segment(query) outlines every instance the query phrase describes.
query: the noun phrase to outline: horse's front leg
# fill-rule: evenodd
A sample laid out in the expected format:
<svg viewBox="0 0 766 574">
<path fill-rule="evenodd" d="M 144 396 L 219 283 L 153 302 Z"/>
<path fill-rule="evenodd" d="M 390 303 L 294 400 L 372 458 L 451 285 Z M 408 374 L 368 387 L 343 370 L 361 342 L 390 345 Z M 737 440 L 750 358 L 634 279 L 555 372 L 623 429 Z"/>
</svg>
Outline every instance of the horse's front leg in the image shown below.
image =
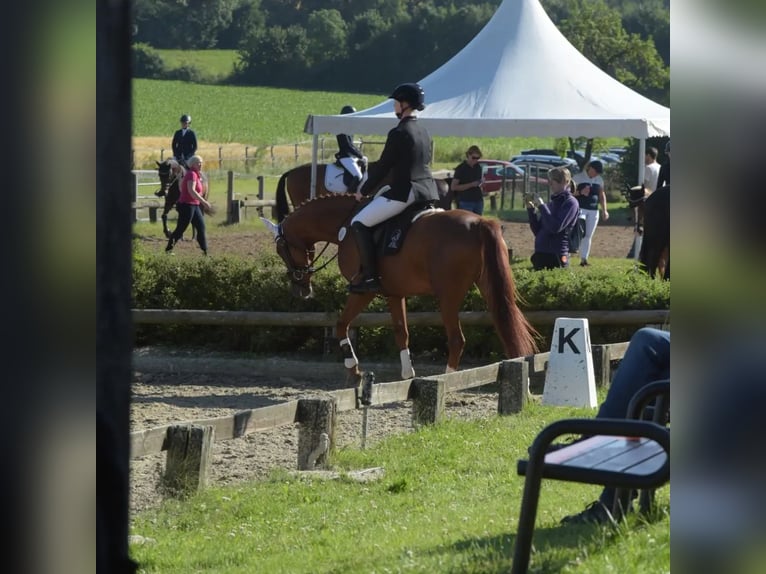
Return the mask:
<svg viewBox="0 0 766 574">
<path fill-rule="evenodd" d="M 163 228 L 163 232 L 165 236 L 165 237 L 169 239 L 171 234 L 167 226 L 167 212 L 164 212 L 161 217 Z"/>
<path fill-rule="evenodd" d="M 344 360 L 344 364 L 347 370 L 349 382 L 354 386 L 360 385 L 361 379 L 361 373 L 358 367 L 358 361 L 348 333 L 350 324 L 370 302 L 375 297 L 375 293 L 366 293 L 364 294 L 351 294 L 347 299 L 345 306 L 336 324 L 336 333 Z"/>
<path fill-rule="evenodd" d="M 402 297 L 388 297 L 387 302 L 393 322 L 394 335 L 397 346 L 400 350 L 401 372 L 402 379 L 409 379 L 415 377 L 415 372 L 412 365 L 409 347 L 409 335 L 406 314 L 406 300 Z"/>
</svg>

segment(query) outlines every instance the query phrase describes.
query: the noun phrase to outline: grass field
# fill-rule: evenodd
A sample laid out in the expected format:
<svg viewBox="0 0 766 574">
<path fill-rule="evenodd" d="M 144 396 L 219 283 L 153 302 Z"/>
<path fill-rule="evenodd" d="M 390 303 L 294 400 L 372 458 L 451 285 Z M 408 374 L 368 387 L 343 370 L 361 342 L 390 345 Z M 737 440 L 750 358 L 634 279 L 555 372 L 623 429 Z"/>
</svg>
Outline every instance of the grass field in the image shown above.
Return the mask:
<svg viewBox="0 0 766 574">
<path fill-rule="evenodd" d="M 386 94 L 304 91 L 262 87 L 204 85 L 175 81 L 135 79 L 133 83 L 133 144 L 138 167 L 160 158 L 160 149 L 169 147 L 173 132 L 178 128 L 178 119 L 182 112 L 191 114 L 201 148 L 207 146 L 206 154 L 218 153 L 218 146 L 225 146 L 230 157 L 244 158 L 246 145 L 260 149 L 261 156 L 252 164 L 267 170 L 271 167 L 266 147 L 276 144 L 286 146 L 280 153 L 288 163 L 279 165 L 277 171 L 295 164 L 290 144 L 302 143 L 298 163 L 310 161 L 310 135 L 302 131 L 308 114 L 336 114 L 346 103 L 362 109 L 378 104 L 385 99 Z M 555 138 L 479 138 L 435 137 L 435 167 L 453 167 L 461 160 L 468 146 L 478 142 L 486 158 L 507 159 L 524 149 L 536 147 L 554 147 Z M 361 140 L 382 142 L 385 138 L 381 135 L 355 134 Z M 378 158 L 382 145 L 364 149 L 371 159 Z M 199 52 L 180 52 L 175 57 L 180 62 L 183 57 L 198 58 Z M 336 145 L 334 136 L 327 134 L 324 145 L 334 150 Z M 620 137 L 607 140 L 607 145 L 620 145 L 624 143 Z M 209 58 L 214 61 L 224 56 L 214 54 Z"/>
<path fill-rule="evenodd" d="M 228 77 L 233 71 L 235 63 L 238 59 L 238 52 L 234 50 L 171 50 L 157 50 L 168 69 L 172 69 L 187 66 L 196 68 L 202 75 L 211 80 L 216 80 Z"/>
<path fill-rule="evenodd" d="M 515 473 L 516 459 L 523 458 L 536 433 L 549 421 L 569 416 L 594 416 L 591 410 L 532 405 L 519 415 L 470 421 L 451 421 L 408 434 L 393 436 L 368 450 L 347 449 L 334 453 L 334 468 L 344 471 L 379 466 L 385 467 L 384 479 L 363 485 L 348 479 L 328 481 L 274 474 L 270 480 L 229 488 L 213 488 L 184 502 L 168 501 L 162 508 L 140 514 L 132 524 L 131 533 L 155 539 L 157 543 L 132 547 L 143 573 L 349 573 L 375 572 L 456 573 L 496 573 L 509 571 L 524 480 Z M 599 487 L 544 480 L 540 499 L 531 572 L 582 572 L 656 573 L 669 571 L 669 488 L 658 491 L 658 510 L 647 520 L 633 515 L 616 529 L 592 526 L 560 527 L 560 518 L 578 512 L 598 495 Z"/>
</svg>

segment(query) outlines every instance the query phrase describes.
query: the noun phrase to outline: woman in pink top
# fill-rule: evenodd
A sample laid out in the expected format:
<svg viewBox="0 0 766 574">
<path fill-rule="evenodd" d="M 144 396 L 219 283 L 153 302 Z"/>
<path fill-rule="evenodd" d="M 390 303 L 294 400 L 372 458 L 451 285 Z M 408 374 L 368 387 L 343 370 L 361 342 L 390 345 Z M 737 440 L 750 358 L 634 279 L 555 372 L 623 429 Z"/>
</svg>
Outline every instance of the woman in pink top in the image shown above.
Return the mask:
<svg viewBox="0 0 766 574">
<path fill-rule="evenodd" d="M 187 160 L 188 169 L 185 174 L 180 186 L 180 197 L 177 204 L 178 218 L 176 227 L 170 237 L 165 252 L 171 252 L 176 242 L 182 238 L 184 232 L 190 223 L 196 232 L 196 237 L 202 251 L 207 255 L 207 246 L 204 217 L 202 206 L 209 210 L 210 204 L 205 198 L 205 185 L 200 173 L 203 162 L 201 157 L 195 155 Z"/>
</svg>

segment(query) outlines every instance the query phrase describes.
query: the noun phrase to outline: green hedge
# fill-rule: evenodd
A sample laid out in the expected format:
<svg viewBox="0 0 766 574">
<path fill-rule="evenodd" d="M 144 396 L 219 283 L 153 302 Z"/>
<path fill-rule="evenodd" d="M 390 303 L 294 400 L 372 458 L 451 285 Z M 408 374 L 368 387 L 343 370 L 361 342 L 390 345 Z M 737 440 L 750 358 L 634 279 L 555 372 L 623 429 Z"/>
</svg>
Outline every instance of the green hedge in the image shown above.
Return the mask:
<svg viewBox="0 0 766 574">
<path fill-rule="evenodd" d="M 284 265 L 276 255 L 270 254 L 255 260 L 223 256 L 210 257 L 158 256 L 137 250 L 134 255 L 133 307 L 137 308 L 230 310 L 300 312 L 336 312 L 342 309 L 346 296 L 346 284 L 334 263 L 313 276 L 314 297 L 306 301 L 291 296 Z M 525 261 L 512 266 L 522 309 L 528 310 L 602 310 L 669 309 L 671 284 L 650 279 L 621 265 L 588 268 L 587 273 L 560 271 L 533 272 Z M 319 354 L 323 350 L 324 330 L 319 327 L 245 327 L 136 325 L 136 345 L 161 344 L 184 346 L 203 345 L 224 350 L 254 352 L 267 354 L 290 353 Z M 502 350 L 493 328 L 465 326 L 466 357 L 495 360 L 502 358 Z M 365 356 L 394 356 L 397 352 L 390 327 L 367 327 L 360 330 L 359 349 Z M 411 327 L 411 348 L 414 355 L 446 356 L 445 336 L 442 327 Z M 620 328 L 591 326 L 591 340 L 596 343 L 628 340 L 635 327 Z M 406 305 L 409 312 L 438 310 L 434 297 L 411 297 Z M 475 287 L 467 296 L 462 309 L 468 311 L 484 311 L 487 307 Z M 376 297 L 365 312 L 387 312 L 385 301 Z M 549 349 L 548 327 L 539 327 L 543 338 L 540 343 L 541 349 Z"/>
</svg>

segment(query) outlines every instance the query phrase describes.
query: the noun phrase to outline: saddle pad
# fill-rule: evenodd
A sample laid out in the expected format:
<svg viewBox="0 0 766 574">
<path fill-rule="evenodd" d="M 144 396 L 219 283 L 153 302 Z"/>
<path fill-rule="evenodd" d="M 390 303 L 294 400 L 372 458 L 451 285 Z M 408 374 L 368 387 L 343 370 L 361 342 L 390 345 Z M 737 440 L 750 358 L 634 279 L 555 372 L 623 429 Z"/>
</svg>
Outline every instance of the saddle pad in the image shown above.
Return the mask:
<svg viewBox="0 0 766 574">
<path fill-rule="evenodd" d="M 325 171 L 324 186 L 328 192 L 337 193 L 345 193 L 349 190 L 344 183 L 344 176 L 345 170 L 341 167 L 334 163 L 325 165 Z M 367 179 L 367 171 L 365 170 L 359 187 L 361 187 Z"/>
</svg>

